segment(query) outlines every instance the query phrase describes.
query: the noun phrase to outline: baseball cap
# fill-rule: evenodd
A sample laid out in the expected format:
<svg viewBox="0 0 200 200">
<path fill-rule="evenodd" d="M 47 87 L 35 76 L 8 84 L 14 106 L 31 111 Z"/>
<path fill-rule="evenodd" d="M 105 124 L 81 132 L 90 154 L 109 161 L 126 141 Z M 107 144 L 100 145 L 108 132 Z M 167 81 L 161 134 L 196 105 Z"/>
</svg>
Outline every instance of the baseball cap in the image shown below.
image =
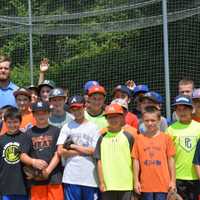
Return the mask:
<svg viewBox="0 0 200 200">
<path fill-rule="evenodd" d="M 142 99 L 145 99 L 146 98 L 151 100 L 155 102 L 160 104 L 163 103 L 163 99 L 161 95 L 159 93 L 152 91 L 145 93 L 144 96 L 139 97 Z"/>
<path fill-rule="evenodd" d="M 105 97 L 106 93 L 105 88 L 103 86 L 97 85 L 96 86 L 92 86 L 88 91 L 88 94 L 89 96 L 93 94 L 98 93 L 103 94 Z"/>
<path fill-rule="evenodd" d="M 40 92 L 41 87 L 46 86 L 47 86 L 53 89 L 54 87 L 55 89 L 55 85 L 54 81 L 50 80 L 45 80 L 40 84 L 38 85 L 38 89 Z"/>
<path fill-rule="evenodd" d="M 98 81 L 92 80 L 88 81 L 84 84 L 84 92 L 86 95 L 88 91 L 91 87 L 95 86 L 100 85 Z"/>
<path fill-rule="evenodd" d="M 51 90 L 49 94 L 49 99 L 55 97 L 66 97 L 66 96 L 63 89 L 59 88 L 55 88 Z"/>
<path fill-rule="evenodd" d="M 118 99 L 114 99 L 111 103 L 112 104 L 117 104 L 126 109 L 127 111 L 128 109 L 128 104 L 126 100 L 125 99 L 117 98 Z"/>
<path fill-rule="evenodd" d="M 50 111 L 50 107 L 49 107 L 48 103 L 42 101 L 38 101 L 38 102 L 32 104 L 31 108 L 32 110 L 32 112 L 39 111 Z"/>
<path fill-rule="evenodd" d="M 192 96 L 192 99 L 200 99 L 200 88 L 196 88 L 198 89 L 194 89 Z"/>
<path fill-rule="evenodd" d="M 179 95 L 175 97 L 174 102 L 172 105 L 172 106 L 181 105 L 185 105 L 193 107 L 192 106 L 192 99 L 188 96 L 183 95 Z"/>
<path fill-rule="evenodd" d="M 77 95 L 70 97 L 68 100 L 68 109 L 74 107 L 80 108 L 84 106 L 85 102 L 84 98 L 83 97 L 79 95 Z"/>
<path fill-rule="evenodd" d="M 31 97 L 31 93 L 30 90 L 29 90 L 25 88 L 22 87 L 18 89 L 13 93 L 16 98 L 18 95 L 24 95 L 29 97 L 30 98 Z"/>
<path fill-rule="evenodd" d="M 120 91 L 127 94 L 130 98 L 131 94 L 131 90 L 125 85 L 119 85 L 115 87 L 113 93 L 114 95 L 116 91 Z"/>
<path fill-rule="evenodd" d="M 37 92 L 38 88 L 38 87 L 34 85 L 30 85 L 26 87 L 27 89 L 32 90 L 36 90 Z"/>
<path fill-rule="evenodd" d="M 135 96 L 136 95 L 139 93 L 144 93 L 149 92 L 149 90 L 148 85 L 143 84 L 142 85 L 138 85 L 134 88 L 133 92 Z"/>
<path fill-rule="evenodd" d="M 119 104 L 115 103 L 111 104 L 107 106 L 106 107 L 104 113 L 104 115 L 119 114 L 123 114 L 124 113 L 123 109 Z"/>
</svg>

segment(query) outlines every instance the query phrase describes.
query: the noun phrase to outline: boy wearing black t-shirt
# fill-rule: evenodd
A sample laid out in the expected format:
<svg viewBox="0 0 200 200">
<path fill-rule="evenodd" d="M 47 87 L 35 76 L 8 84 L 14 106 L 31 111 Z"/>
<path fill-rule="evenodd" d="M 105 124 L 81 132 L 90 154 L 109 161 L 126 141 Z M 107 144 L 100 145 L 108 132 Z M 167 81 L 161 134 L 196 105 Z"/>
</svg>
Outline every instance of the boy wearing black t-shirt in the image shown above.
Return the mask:
<svg viewBox="0 0 200 200">
<path fill-rule="evenodd" d="M 35 171 L 35 173 L 28 175 L 28 179 L 30 179 L 31 200 L 63 200 L 64 198 L 63 190 L 62 185 L 62 175 L 61 171 L 60 158 L 57 153 L 57 147 L 56 145 L 60 130 L 56 127 L 52 126 L 48 124 L 49 113 L 50 109 L 48 104 L 44 102 L 39 102 L 32 104 L 32 111 L 36 121 L 36 125 L 30 129 L 24 134 L 25 136 L 21 151 L 21 161 L 28 167 L 30 171 Z"/>
<path fill-rule="evenodd" d="M 8 108 L 4 115 L 4 120 L 8 131 L 4 135 L 0 137 L 0 195 L 2 195 L 2 200 L 9 200 L 13 199 L 18 200 L 28 200 L 28 198 L 26 188 L 25 180 L 22 168 L 22 165 L 20 161 L 20 152 L 21 144 L 23 140 L 22 133 L 19 129 L 21 122 L 22 118 L 21 114 L 17 108 L 11 107 L 13 108 Z"/>
</svg>

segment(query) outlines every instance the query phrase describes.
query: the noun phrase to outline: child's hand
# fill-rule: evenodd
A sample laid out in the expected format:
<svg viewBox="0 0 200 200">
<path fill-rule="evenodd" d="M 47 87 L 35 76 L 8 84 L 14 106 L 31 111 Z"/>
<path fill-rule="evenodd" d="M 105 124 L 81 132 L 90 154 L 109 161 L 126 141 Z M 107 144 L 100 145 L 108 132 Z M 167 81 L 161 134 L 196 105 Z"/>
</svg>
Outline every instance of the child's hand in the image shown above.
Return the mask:
<svg viewBox="0 0 200 200">
<path fill-rule="evenodd" d="M 43 58 L 40 63 L 40 72 L 46 72 L 48 70 L 49 66 L 48 59 L 47 58 Z"/>
<path fill-rule="evenodd" d="M 46 178 L 47 179 L 49 177 L 50 173 L 51 172 L 47 169 L 49 168 L 46 168 L 42 170 L 42 173 L 45 179 Z"/>
<path fill-rule="evenodd" d="M 137 182 L 135 182 L 134 189 L 137 194 L 141 194 L 142 190 L 141 192 L 141 185 L 139 181 Z"/>
<path fill-rule="evenodd" d="M 129 81 L 125 81 L 127 82 L 125 83 L 127 87 L 131 90 L 135 90 L 134 89 L 136 86 L 135 82 L 132 80 L 127 80 Z"/>
<path fill-rule="evenodd" d="M 43 160 L 39 159 L 33 159 L 32 164 L 33 167 L 37 169 L 42 170 L 48 166 L 47 162 Z"/>
<path fill-rule="evenodd" d="M 99 186 L 99 188 L 101 192 L 105 192 L 106 190 L 105 184 L 104 183 L 100 183 Z"/>
<path fill-rule="evenodd" d="M 173 181 L 171 181 L 169 185 L 169 191 L 174 191 L 172 192 L 176 191 L 176 183 Z"/>
</svg>

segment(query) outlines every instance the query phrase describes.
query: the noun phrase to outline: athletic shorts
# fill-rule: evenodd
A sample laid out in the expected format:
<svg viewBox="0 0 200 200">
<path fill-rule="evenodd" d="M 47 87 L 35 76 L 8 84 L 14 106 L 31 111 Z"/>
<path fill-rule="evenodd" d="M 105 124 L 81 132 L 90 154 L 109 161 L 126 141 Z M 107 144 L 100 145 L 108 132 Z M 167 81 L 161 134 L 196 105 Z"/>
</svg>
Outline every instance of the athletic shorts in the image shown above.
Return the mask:
<svg viewBox="0 0 200 200">
<path fill-rule="evenodd" d="M 176 180 L 177 191 L 180 196 L 181 194 L 181 197 L 185 200 L 197 200 L 198 193 L 199 187 L 198 189 L 199 185 L 199 181 L 197 180 Z"/>
<path fill-rule="evenodd" d="M 102 200 L 131 200 L 131 199 L 133 195 L 133 191 L 105 191 L 107 192 L 103 192 L 102 195 Z"/>
<path fill-rule="evenodd" d="M 2 195 L 1 199 L 4 200 L 28 200 L 28 195 Z"/>
<path fill-rule="evenodd" d="M 31 200 L 64 200 L 64 194 L 62 184 L 54 184 L 50 185 L 40 185 L 32 186 L 31 189 Z"/>
</svg>

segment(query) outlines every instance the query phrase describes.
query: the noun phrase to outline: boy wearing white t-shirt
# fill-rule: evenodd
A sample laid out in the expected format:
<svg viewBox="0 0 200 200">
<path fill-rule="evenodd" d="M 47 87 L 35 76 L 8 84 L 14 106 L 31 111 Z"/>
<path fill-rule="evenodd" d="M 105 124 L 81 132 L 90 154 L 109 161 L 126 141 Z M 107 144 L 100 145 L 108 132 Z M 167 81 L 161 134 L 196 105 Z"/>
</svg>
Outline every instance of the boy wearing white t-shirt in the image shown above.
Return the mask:
<svg viewBox="0 0 200 200">
<path fill-rule="evenodd" d="M 98 200 L 98 192 L 97 175 L 94 161 L 92 156 L 94 152 L 98 138 L 99 138 L 98 129 L 96 125 L 86 120 L 84 116 L 84 98 L 81 96 L 74 96 L 68 99 L 69 112 L 76 118 L 67 124 L 65 124 L 61 130 L 60 135 L 57 142 L 59 154 L 66 158 L 66 162 L 64 170 L 63 178 L 65 197 L 65 199 L 70 200 Z"/>
</svg>

